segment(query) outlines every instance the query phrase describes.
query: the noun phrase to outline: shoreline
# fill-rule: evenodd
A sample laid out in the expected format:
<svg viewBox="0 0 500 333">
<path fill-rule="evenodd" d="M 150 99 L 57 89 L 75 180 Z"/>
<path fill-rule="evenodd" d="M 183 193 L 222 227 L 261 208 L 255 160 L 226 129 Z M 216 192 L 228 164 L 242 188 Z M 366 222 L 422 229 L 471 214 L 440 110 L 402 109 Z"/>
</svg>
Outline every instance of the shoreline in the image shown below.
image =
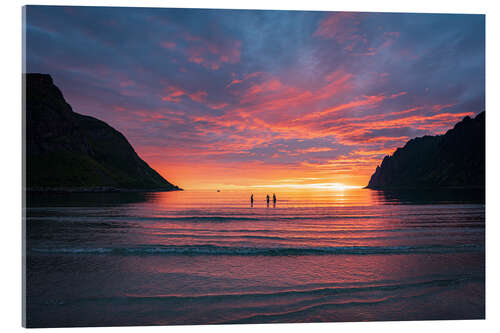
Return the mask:
<svg viewBox="0 0 500 333">
<path fill-rule="evenodd" d="M 180 191 L 184 191 L 184 189 L 177 187 L 171 189 L 161 188 L 126 188 L 104 187 L 84 187 L 80 188 L 74 187 L 47 188 L 43 187 L 38 188 L 26 188 L 23 190 L 27 193 L 38 193 L 36 192 L 45 193 L 108 193 L 131 192 L 161 192 Z"/>
<path fill-rule="evenodd" d="M 412 186 L 404 187 L 388 187 L 370 186 L 366 186 L 362 188 L 364 189 L 377 190 L 383 190 L 381 191 L 388 190 L 447 190 L 452 189 L 473 190 L 485 190 L 484 186 L 440 186 L 418 187 L 410 187 Z"/>
</svg>

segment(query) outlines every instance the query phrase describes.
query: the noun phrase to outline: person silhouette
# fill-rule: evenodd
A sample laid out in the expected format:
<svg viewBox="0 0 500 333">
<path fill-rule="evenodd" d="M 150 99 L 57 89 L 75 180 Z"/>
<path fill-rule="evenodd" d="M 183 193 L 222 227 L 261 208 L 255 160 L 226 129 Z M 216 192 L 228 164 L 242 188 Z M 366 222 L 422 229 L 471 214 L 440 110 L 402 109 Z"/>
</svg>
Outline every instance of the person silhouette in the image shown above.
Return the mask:
<svg viewBox="0 0 500 333">
<path fill-rule="evenodd" d="M 267 206 L 269 206 L 270 198 L 270 196 L 268 195 L 266 196 Z"/>
<path fill-rule="evenodd" d="M 273 192 L 273 207 L 276 207 L 276 203 L 277 199 L 276 200 L 276 196 Z"/>
<path fill-rule="evenodd" d="M 251 205 L 253 208 L 254 197 L 252 192 L 250 199 L 251 203 Z"/>
</svg>

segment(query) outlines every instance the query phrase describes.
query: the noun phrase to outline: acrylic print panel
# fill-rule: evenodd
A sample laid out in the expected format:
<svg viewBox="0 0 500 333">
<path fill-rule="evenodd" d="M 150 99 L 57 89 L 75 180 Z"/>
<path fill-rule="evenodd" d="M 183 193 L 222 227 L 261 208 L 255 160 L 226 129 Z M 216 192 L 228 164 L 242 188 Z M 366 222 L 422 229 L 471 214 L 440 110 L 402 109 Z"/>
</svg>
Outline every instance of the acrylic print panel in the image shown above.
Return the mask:
<svg viewBox="0 0 500 333">
<path fill-rule="evenodd" d="M 43 327 L 314 322 L 455 319 L 480 319 L 485 317 L 485 157 L 484 16 L 432 14 L 87 7 L 28 6 L 24 8 L 25 60 L 24 86 L 25 138 L 25 327 Z"/>
</svg>

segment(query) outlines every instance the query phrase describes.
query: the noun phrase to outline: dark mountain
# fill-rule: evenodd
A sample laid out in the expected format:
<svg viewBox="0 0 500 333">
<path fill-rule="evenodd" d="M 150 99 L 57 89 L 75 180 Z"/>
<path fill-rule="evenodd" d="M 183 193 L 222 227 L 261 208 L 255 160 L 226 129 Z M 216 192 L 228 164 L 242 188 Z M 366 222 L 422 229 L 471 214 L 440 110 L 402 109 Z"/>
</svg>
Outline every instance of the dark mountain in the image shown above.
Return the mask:
<svg viewBox="0 0 500 333">
<path fill-rule="evenodd" d="M 447 187 L 480 188 L 485 188 L 485 112 L 483 111 L 474 118 L 466 117 L 443 135 L 435 136 L 426 136 L 413 139 L 407 142 L 403 148 L 399 148 L 390 156 L 386 156 L 371 178 L 367 187 L 373 189 L 422 188 L 443 188 Z"/>
<path fill-rule="evenodd" d="M 42 74 L 25 74 L 24 79 L 25 86 L 26 128 L 26 187 L 30 190 L 83 190 L 87 191 L 102 190 L 180 190 L 180 188 L 168 182 L 139 157 L 125 137 L 119 132 L 104 122 L 92 117 L 75 113 L 65 100 L 60 90 L 54 85 L 51 76 Z"/>
</svg>

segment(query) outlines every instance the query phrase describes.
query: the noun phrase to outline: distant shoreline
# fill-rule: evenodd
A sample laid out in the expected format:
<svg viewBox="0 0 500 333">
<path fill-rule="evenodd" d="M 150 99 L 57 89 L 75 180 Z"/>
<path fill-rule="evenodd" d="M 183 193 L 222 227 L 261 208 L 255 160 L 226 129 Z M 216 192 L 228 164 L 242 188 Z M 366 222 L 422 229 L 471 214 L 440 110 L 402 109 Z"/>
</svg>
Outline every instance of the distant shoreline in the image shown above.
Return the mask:
<svg viewBox="0 0 500 333">
<path fill-rule="evenodd" d="M 178 187 L 170 189 L 160 188 L 125 188 L 103 187 L 85 187 L 81 188 L 71 187 L 66 187 L 50 188 L 42 187 L 38 188 L 37 187 L 33 188 L 25 188 L 26 193 L 34 193 L 39 192 L 48 193 L 46 192 L 55 193 L 91 193 L 130 192 L 161 192 L 180 191 L 184 191 L 183 189 Z"/>
<path fill-rule="evenodd" d="M 415 187 L 390 187 L 370 186 L 363 187 L 363 189 L 378 190 L 431 190 L 452 189 L 458 189 L 479 190 L 483 190 L 486 188 L 483 186 L 437 186 Z"/>
</svg>

